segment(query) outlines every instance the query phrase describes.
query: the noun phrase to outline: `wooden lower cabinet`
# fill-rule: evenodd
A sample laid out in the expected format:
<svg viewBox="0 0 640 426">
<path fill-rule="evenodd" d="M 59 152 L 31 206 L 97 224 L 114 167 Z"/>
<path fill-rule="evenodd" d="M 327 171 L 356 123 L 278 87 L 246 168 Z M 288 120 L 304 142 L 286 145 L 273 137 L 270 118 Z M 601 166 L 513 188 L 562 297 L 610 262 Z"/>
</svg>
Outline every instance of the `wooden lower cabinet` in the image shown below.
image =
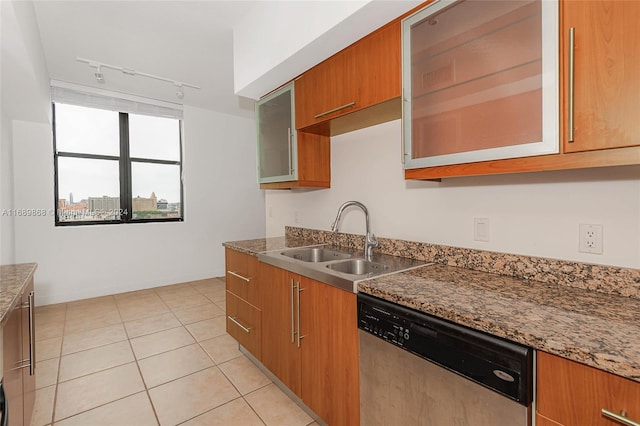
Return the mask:
<svg viewBox="0 0 640 426">
<path fill-rule="evenodd" d="M 263 363 L 312 410 L 329 425 L 359 425 L 359 394 L 358 341 L 356 311 L 356 295 L 317 281 L 265 264 L 261 264 L 260 274 L 265 293 L 263 316 Z"/>
<path fill-rule="evenodd" d="M 299 281 L 300 277 L 285 270 L 265 264 L 260 264 L 260 274 L 264 289 L 263 312 L 264 323 L 263 332 L 263 364 L 290 389 L 300 397 L 301 392 L 300 381 L 300 352 L 297 347 L 295 299 L 296 293 L 294 286 Z"/>
<path fill-rule="evenodd" d="M 30 363 L 35 361 L 31 356 L 30 322 L 33 316 L 30 317 L 30 311 L 33 307 L 29 308 L 29 295 L 34 289 L 33 279 L 31 279 L 20 296 L 17 306 L 10 312 L 2 329 L 3 347 L 3 385 L 6 398 L 8 402 L 9 426 L 16 426 L 29 425 L 35 401 L 35 369 L 30 369 Z M 36 326 L 32 326 L 33 332 Z"/>
<path fill-rule="evenodd" d="M 301 392 L 303 401 L 317 414 L 330 425 L 359 425 L 359 357 L 357 323 L 357 303 L 355 294 L 331 286 L 302 276 L 300 282 L 303 290 L 300 299 L 300 328 L 303 338 L 301 342 Z"/>
<path fill-rule="evenodd" d="M 262 358 L 262 328 L 261 291 L 258 273 L 258 259 L 252 255 L 227 248 L 225 252 L 226 274 L 226 330 L 233 337 L 246 349 L 260 361 Z"/>
<path fill-rule="evenodd" d="M 640 383 L 560 357 L 543 352 L 537 352 L 537 412 L 536 418 L 539 426 L 609 425 L 613 426 L 622 424 L 606 418 L 602 415 L 601 410 L 606 409 L 620 415 L 623 410 L 628 418 L 636 422 L 640 422 Z"/>
</svg>

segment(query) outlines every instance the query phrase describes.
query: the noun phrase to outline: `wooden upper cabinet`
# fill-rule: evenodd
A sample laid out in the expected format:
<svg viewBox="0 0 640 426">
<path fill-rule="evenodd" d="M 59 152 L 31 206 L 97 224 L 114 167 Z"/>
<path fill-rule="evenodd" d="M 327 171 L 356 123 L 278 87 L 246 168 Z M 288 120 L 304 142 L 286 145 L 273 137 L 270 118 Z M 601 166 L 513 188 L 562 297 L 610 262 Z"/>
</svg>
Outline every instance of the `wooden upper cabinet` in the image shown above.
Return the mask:
<svg viewBox="0 0 640 426">
<path fill-rule="evenodd" d="M 544 352 L 537 352 L 537 413 L 538 423 L 542 425 L 562 425 L 566 426 L 581 425 L 608 425 L 612 426 L 622 424 L 608 419 L 602 415 L 602 408 L 618 414 L 624 411 L 626 417 L 636 422 L 640 422 L 640 383 Z"/>
<path fill-rule="evenodd" d="M 354 53 L 352 49 L 345 49 L 312 68 L 299 77 L 295 82 L 296 128 L 300 129 L 334 117 L 343 113 L 353 111 L 356 103 L 356 94 L 354 84 L 355 77 L 354 62 Z M 329 113 L 333 110 L 337 112 Z"/>
<path fill-rule="evenodd" d="M 401 93 L 400 72 L 400 21 L 396 20 L 360 40 L 302 74 L 295 82 L 296 128 L 319 134 L 336 134 L 327 123 L 331 120 L 395 98 L 399 98 Z M 401 105 L 397 103 L 396 114 L 398 119 Z"/>
<path fill-rule="evenodd" d="M 561 3 L 562 22 L 563 76 L 564 82 L 563 123 L 569 123 L 569 49 L 569 30 L 574 29 L 574 105 L 573 109 L 574 127 L 573 142 L 568 139 L 568 125 L 563 132 L 564 152 L 573 152 L 640 145 L 640 25 L 640 1 L 588 1 L 566 0 Z"/>
</svg>

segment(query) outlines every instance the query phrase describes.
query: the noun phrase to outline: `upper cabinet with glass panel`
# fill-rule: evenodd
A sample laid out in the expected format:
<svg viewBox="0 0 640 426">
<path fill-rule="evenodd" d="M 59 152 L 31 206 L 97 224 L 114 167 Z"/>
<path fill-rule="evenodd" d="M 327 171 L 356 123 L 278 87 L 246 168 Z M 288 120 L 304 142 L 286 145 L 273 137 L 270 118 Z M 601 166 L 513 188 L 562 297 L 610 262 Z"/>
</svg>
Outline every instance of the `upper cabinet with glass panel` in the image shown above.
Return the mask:
<svg viewBox="0 0 640 426">
<path fill-rule="evenodd" d="M 259 182 L 264 183 L 295 180 L 297 176 L 297 166 L 295 122 L 293 104 L 293 82 L 258 101 L 256 107 L 258 130 L 258 163 Z"/>
<path fill-rule="evenodd" d="M 558 118 L 558 4 L 554 1 L 525 1 L 509 0 L 487 1 L 470 0 L 464 1 L 439 0 L 403 20 L 403 127 L 405 168 L 409 169 L 547 154 L 559 153 Z"/>
</svg>

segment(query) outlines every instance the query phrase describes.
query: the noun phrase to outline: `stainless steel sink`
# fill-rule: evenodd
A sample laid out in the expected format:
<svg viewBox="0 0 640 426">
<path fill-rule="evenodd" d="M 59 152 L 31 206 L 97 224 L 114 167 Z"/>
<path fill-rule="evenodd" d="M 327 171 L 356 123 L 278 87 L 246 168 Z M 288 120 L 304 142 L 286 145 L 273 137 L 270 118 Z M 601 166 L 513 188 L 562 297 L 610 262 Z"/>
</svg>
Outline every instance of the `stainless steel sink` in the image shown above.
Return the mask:
<svg viewBox="0 0 640 426">
<path fill-rule="evenodd" d="M 311 262 L 315 263 L 320 262 L 326 262 L 352 258 L 352 255 L 348 253 L 340 252 L 322 247 L 307 247 L 298 249 L 283 251 L 281 254 L 288 257 L 306 262 Z"/>
<path fill-rule="evenodd" d="M 389 270 L 389 266 L 384 264 L 374 262 L 361 259 L 352 259 L 344 261 L 337 262 L 326 265 L 327 268 L 339 272 L 355 275 L 365 275 L 371 273 L 382 273 L 387 270 Z"/>
<path fill-rule="evenodd" d="M 258 259 L 263 262 L 325 283 L 349 291 L 356 292 L 358 281 L 372 278 L 425 265 L 427 262 L 377 253 L 373 253 L 373 258 L 369 260 L 364 259 L 364 254 L 362 250 L 332 245 L 315 245 L 310 246 L 284 249 L 269 251 L 258 254 Z"/>
</svg>

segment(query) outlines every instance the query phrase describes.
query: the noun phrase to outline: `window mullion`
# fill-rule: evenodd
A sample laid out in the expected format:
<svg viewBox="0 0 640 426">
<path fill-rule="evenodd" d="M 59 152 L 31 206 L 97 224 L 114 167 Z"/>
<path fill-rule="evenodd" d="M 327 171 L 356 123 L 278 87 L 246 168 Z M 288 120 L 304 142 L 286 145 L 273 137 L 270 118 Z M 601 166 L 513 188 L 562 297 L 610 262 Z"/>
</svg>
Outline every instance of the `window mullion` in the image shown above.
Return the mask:
<svg viewBox="0 0 640 426">
<path fill-rule="evenodd" d="M 131 165 L 129 143 L 129 132 L 128 113 L 119 113 L 120 133 L 120 197 L 121 209 L 125 212 L 121 216 L 121 220 L 125 222 L 131 221 L 132 217 L 132 194 L 131 171 Z"/>
</svg>

